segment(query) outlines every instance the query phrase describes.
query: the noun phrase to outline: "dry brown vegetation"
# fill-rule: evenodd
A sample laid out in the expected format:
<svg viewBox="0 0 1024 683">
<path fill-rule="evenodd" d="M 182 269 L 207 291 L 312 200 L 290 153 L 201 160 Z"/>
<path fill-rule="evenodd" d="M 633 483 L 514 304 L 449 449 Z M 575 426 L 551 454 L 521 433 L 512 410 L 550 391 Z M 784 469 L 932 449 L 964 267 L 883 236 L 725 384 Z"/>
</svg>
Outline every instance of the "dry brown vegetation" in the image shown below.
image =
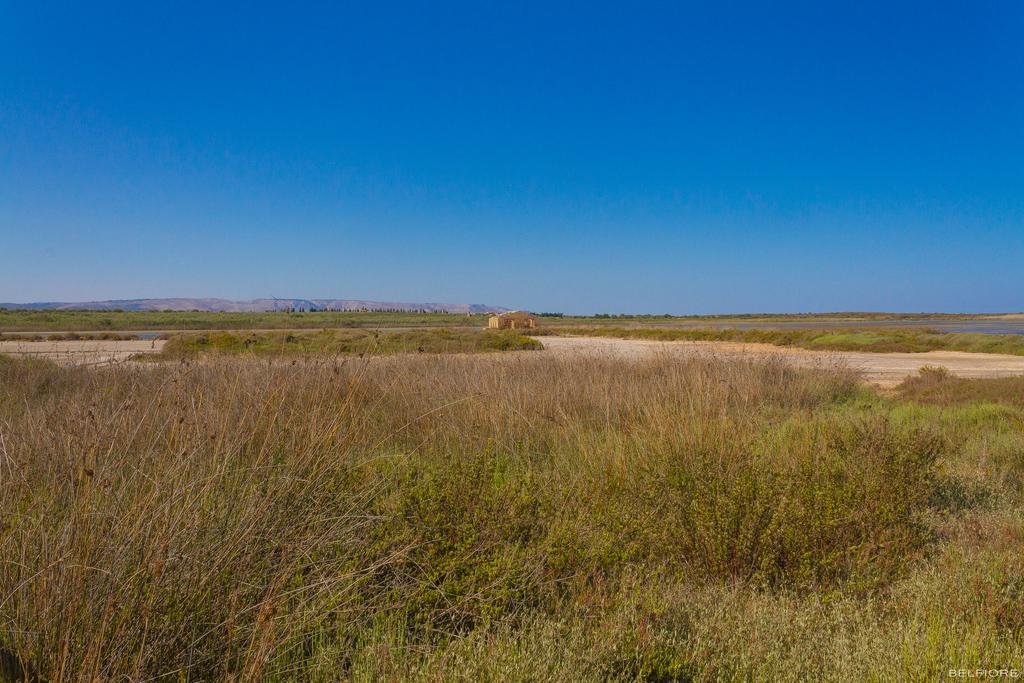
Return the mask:
<svg viewBox="0 0 1024 683">
<path fill-rule="evenodd" d="M 637 363 L 526 354 L 509 356 L 300 357 L 288 364 L 252 358 L 94 369 L 0 359 L 0 668 L 12 676 L 50 680 L 175 678 L 200 680 L 387 678 L 684 680 L 689 679 L 934 678 L 951 666 L 1010 665 L 1022 657 L 1024 437 L 1020 409 L 981 403 L 943 408 L 881 398 L 841 366 L 794 370 L 779 359 L 661 358 Z"/>
<path fill-rule="evenodd" d="M 51 341 L 125 341 L 139 339 L 138 335 L 126 334 L 111 332 L 87 333 L 67 332 L 53 332 L 44 334 L 10 334 L 0 333 L 0 341 L 32 342 Z"/>
<path fill-rule="evenodd" d="M 985 402 L 1024 406 L 1024 376 L 1018 376 L 972 380 L 956 377 L 942 367 L 924 367 L 918 375 L 909 377 L 898 386 L 897 390 L 902 397 L 923 403 L 942 405 L 950 405 L 960 403 Z"/>
<path fill-rule="evenodd" d="M 231 332 L 226 331 L 172 335 L 162 350 L 162 358 L 178 358 L 200 354 L 295 355 L 356 354 L 384 355 L 402 353 L 473 353 L 526 350 L 540 350 L 543 346 L 535 339 L 510 331 L 471 329 L 430 328 L 392 331 L 353 329 L 325 329 L 317 331 L 293 331 L 289 332 L 269 331 Z"/>
</svg>

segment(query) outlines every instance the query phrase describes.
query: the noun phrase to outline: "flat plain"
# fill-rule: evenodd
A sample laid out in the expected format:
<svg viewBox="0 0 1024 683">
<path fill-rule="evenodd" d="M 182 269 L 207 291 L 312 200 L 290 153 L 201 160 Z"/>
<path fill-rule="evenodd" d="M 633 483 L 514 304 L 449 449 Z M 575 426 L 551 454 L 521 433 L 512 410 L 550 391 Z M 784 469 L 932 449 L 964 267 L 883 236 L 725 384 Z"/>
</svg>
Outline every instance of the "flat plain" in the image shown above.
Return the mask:
<svg viewBox="0 0 1024 683">
<path fill-rule="evenodd" d="M 1010 670 L 1024 659 L 1024 377 L 1021 356 L 964 352 L 878 353 L 743 343 L 582 337 L 428 329 L 396 331 L 344 330 L 203 332 L 150 340 L 0 341 L 0 678 L 11 680 L 487 680 L 933 680 L 978 664 Z"/>
<path fill-rule="evenodd" d="M 753 342 L 701 341 L 664 341 L 607 337 L 565 336 L 542 336 L 537 338 L 547 352 L 562 355 L 604 356 L 624 360 L 634 360 L 662 355 L 675 356 L 715 355 L 753 358 L 779 355 L 797 366 L 809 367 L 840 363 L 858 372 L 867 381 L 884 386 L 893 386 L 928 366 L 944 367 L 956 376 L 967 378 L 988 378 L 1024 375 L 1024 356 L 993 353 L 971 353 L 955 351 L 903 352 L 871 352 L 824 350 L 820 351 Z M 136 340 L 61 340 L 21 341 L 9 339 L 0 341 L 0 354 L 23 356 L 50 360 L 63 364 L 82 364 L 89 365 L 123 362 L 161 353 L 168 341 L 162 339 Z"/>
</svg>

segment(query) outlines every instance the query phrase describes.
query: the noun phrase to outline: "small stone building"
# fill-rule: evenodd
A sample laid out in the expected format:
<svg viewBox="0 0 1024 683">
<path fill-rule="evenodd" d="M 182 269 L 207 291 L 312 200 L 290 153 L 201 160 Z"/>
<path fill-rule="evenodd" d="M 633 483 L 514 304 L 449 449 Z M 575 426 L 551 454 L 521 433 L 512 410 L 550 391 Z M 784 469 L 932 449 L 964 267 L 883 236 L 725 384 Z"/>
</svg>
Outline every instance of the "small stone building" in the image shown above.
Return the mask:
<svg viewBox="0 0 1024 683">
<path fill-rule="evenodd" d="M 512 311 L 498 314 L 493 314 L 489 317 L 488 326 L 491 329 L 534 329 L 537 327 L 536 318 L 528 313 L 521 311 Z"/>
</svg>

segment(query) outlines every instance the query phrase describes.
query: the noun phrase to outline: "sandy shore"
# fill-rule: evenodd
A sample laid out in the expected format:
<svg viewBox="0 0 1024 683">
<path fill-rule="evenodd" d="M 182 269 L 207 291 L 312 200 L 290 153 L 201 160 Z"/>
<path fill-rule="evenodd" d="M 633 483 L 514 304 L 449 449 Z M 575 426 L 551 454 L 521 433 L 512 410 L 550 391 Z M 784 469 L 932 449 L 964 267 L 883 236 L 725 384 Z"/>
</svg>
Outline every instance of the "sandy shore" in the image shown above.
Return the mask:
<svg viewBox="0 0 1024 683">
<path fill-rule="evenodd" d="M 944 366 L 957 376 L 972 378 L 998 377 L 1024 374 L 1024 356 L 940 351 L 921 353 L 884 353 L 817 351 L 753 343 L 665 341 L 584 337 L 539 337 L 546 349 L 556 353 L 593 354 L 610 355 L 630 359 L 637 359 L 660 354 L 704 354 L 711 353 L 742 356 L 759 355 L 781 355 L 796 364 L 810 366 L 825 364 L 839 360 L 860 371 L 867 380 L 883 386 L 895 385 L 925 365 Z"/>
<path fill-rule="evenodd" d="M 64 364 L 107 364 L 126 360 L 132 356 L 138 354 L 160 352 L 165 342 L 161 340 L 136 340 L 124 341 L 102 340 L 81 340 L 77 341 L 0 341 L 0 354 L 6 354 L 48 359 Z"/>
</svg>

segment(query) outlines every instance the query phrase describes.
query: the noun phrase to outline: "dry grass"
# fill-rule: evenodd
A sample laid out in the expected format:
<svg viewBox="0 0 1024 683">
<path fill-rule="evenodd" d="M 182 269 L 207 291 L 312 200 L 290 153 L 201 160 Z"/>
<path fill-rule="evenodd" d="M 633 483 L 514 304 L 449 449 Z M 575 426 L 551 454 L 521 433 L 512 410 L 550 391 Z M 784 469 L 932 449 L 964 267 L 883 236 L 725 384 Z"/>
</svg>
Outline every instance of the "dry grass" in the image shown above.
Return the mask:
<svg viewBox="0 0 1024 683">
<path fill-rule="evenodd" d="M 54 332 L 43 334 L 8 334 L 0 333 L 0 341 L 34 342 L 45 341 L 126 341 L 139 339 L 138 335 L 109 332 L 86 333 L 70 332 Z"/>
<path fill-rule="evenodd" d="M 326 329 L 314 332 L 277 332 L 273 331 L 249 332 L 215 332 L 191 334 L 179 334 L 172 336 L 164 347 L 160 356 L 147 359 L 154 360 L 208 354 L 286 355 L 334 355 L 341 354 L 382 355 L 402 353 L 473 353 L 506 351 L 539 350 L 543 348 L 537 340 L 510 331 L 468 330 L 438 328 L 382 332 L 373 330 L 341 329 Z"/>
<path fill-rule="evenodd" d="M 971 380 L 955 377 L 942 367 L 924 367 L 917 376 L 909 377 L 897 387 L 897 392 L 904 398 L 923 403 L 942 405 L 950 405 L 959 403 L 986 402 L 1020 406 L 1024 406 L 1024 377 L 1020 376 Z"/>
<path fill-rule="evenodd" d="M 1017 501 L 1024 467 L 1013 455 L 1017 413 L 903 404 L 878 398 L 841 367 L 799 371 L 774 358 L 762 363 L 703 357 L 632 362 L 528 355 L 299 358 L 291 365 L 253 357 L 110 369 L 61 368 L 38 362 L 0 360 L 0 669 L 50 680 L 175 677 L 194 679 L 484 678 L 646 680 L 928 676 L 948 665 L 1019 661 L 1021 624 L 1013 609 L 1022 572 L 1015 550 L 1024 534 Z"/>
</svg>

